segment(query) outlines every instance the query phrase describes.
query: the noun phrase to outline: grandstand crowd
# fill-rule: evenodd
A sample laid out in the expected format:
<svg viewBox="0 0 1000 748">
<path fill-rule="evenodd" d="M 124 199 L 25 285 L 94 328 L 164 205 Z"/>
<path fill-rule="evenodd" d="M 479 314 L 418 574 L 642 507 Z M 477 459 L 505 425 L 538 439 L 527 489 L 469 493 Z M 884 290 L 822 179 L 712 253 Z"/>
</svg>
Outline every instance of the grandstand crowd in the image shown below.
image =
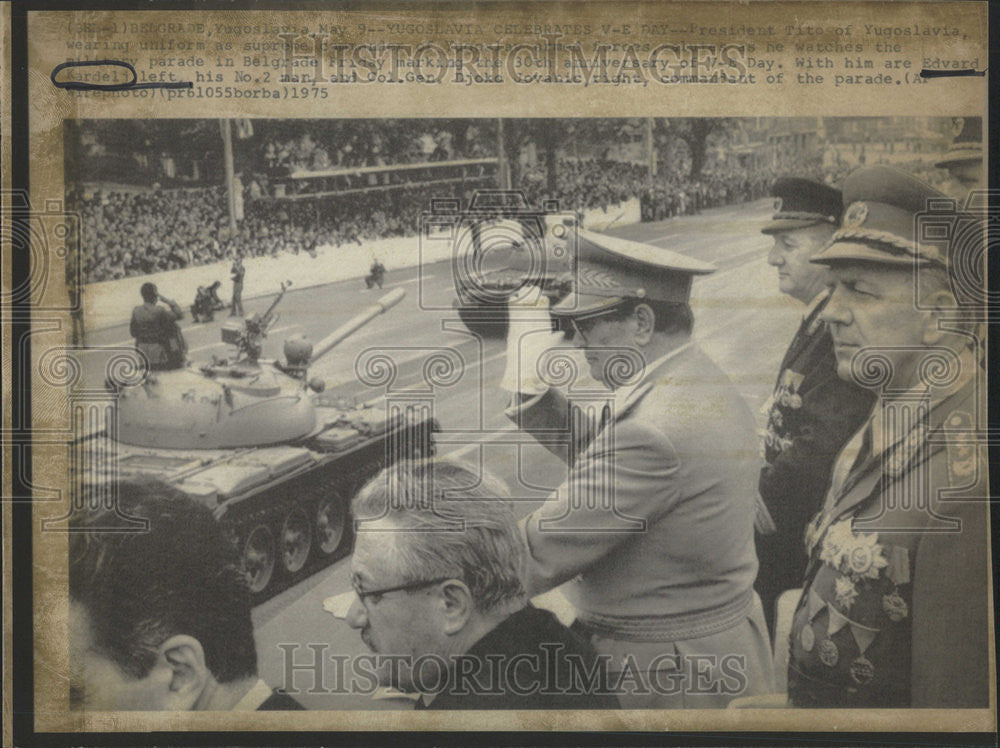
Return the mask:
<svg viewBox="0 0 1000 748">
<path fill-rule="evenodd" d="M 269 175 L 277 175 L 304 172 L 478 158 L 490 156 L 494 150 L 485 131 L 473 124 L 458 130 L 440 127 L 413 128 L 412 123 L 392 120 L 367 120 L 364 129 L 346 126 L 343 132 L 327 132 L 321 140 L 308 131 L 296 137 L 268 137 L 261 150 L 262 159 Z"/>
<path fill-rule="evenodd" d="M 429 208 L 431 198 L 457 198 L 467 205 L 476 189 L 496 187 L 495 168 L 473 167 L 452 180 L 438 178 L 453 175 L 428 168 L 321 178 L 288 178 L 293 173 L 376 166 L 393 166 L 490 157 L 496 135 L 473 123 L 465 127 L 413 126 L 412 122 L 371 120 L 364 130 L 355 127 L 339 132 L 333 120 L 315 137 L 308 132 L 261 136 L 242 181 L 244 215 L 235 232 L 230 230 L 225 188 L 218 186 L 154 189 L 75 184 L 68 191 L 68 206 L 83 216 L 83 281 L 92 283 L 217 262 L 241 254 L 245 257 L 307 253 L 315 255 L 318 248 L 418 234 L 421 214 Z M 515 188 L 523 190 L 532 207 L 554 197 L 562 210 L 606 209 L 638 197 L 643 221 L 662 220 L 765 197 L 776 176 L 804 170 L 801 154 L 787 153 L 765 168 L 747 166 L 738 161 L 709 161 L 696 178 L 688 176 L 687 163 L 661 163 L 651 180 L 647 165 L 602 158 L 558 159 L 555 195 L 548 190 L 544 160 L 522 167 Z M 815 155 L 813 176 L 836 185 L 861 160 L 855 155 L 825 163 Z M 927 155 L 903 166 L 927 181 L 938 184 L 944 175 Z M 874 150 L 867 157 L 872 164 L 880 157 Z M 308 199 L 309 191 L 328 193 Z"/>
</svg>

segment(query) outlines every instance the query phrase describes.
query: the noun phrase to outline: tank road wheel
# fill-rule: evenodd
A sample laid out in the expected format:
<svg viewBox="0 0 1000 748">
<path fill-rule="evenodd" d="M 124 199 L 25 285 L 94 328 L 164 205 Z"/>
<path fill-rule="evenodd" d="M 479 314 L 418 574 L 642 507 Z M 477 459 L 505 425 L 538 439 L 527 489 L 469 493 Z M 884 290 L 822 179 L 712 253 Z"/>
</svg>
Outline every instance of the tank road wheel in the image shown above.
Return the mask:
<svg viewBox="0 0 1000 748">
<path fill-rule="evenodd" d="M 242 557 L 243 567 L 246 574 L 251 592 L 255 594 L 263 592 L 268 586 L 273 574 L 276 558 L 274 537 L 270 528 L 262 523 L 253 527 L 244 543 Z"/>
<path fill-rule="evenodd" d="M 292 508 L 285 517 L 281 528 L 280 539 L 281 560 L 283 566 L 286 571 L 293 574 L 299 571 L 307 561 L 312 543 L 312 531 L 306 514 L 299 508 Z"/>
<path fill-rule="evenodd" d="M 330 494 L 319 499 L 316 506 L 315 518 L 317 550 L 321 556 L 328 556 L 334 553 L 340 546 L 344 538 L 346 521 L 346 512 L 342 498 L 335 494 Z"/>
</svg>

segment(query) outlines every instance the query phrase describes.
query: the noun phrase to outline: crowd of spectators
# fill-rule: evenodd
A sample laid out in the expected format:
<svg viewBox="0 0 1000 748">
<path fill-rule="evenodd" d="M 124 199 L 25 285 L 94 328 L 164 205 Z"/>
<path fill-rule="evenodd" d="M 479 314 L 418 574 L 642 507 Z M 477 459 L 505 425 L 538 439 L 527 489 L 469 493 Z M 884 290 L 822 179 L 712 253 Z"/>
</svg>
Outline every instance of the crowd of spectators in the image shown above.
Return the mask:
<svg viewBox="0 0 1000 748">
<path fill-rule="evenodd" d="M 225 199 L 220 187 L 190 189 L 158 190 L 146 192 L 71 189 L 67 196 L 68 209 L 82 215 L 82 274 L 85 282 L 110 280 L 211 262 L 226 257 L 219 238 L 228 227 Z"/>
<path fill-rule="evenodd" d="M 241 253 L 245 257 L 306 253 L 314 255 L 318 247 L 358 244 L 396 236 L 417 235 L 422 212 L 428 210 L 430 198 L 456 197 L 467 206 L 476 188 L 494 187 L 493 174 L 474 174 L 470 180 L 428 184 L 434 174 L 417 171 L 360 175 L 356 185 L 338 184 L 338 189 L 351 188 L 348 193 L 301 200 L 275 200 L 265 178 L 255 174 L 244 181 L 244 217 L 231 232 L 223 187 L 139 190 L 72 189 L 68 196 L 69 208 L 80 212 L 83 226 L 83 277 L 86 282 L 105 281 L 222 261 Z M 839 156 L 824 163 L 786 163 L 786 158 L 765 168 L 710 162 L 695 179 L 680 171 L 662 167 L 650 181 L 646 165 L 599 159 L 567 159 L 557 162 L 556 194 L 549 193 L 544 164 L 523 169 L 516 187 L 523 190 L 532 208 L 555 197 L 561 210 L 605 209 L 638 196 L 643 221 L 662 220 L 766 197 L 773 179 L 792 172 L 821 179 L 837 187 L 857 163 Z M 348 159 L 369 159 L 385 152 L 398 153 L 392 143 L 374 136 L 363 149 L 344 144 Z M 915 159 L 905 167 L 934 184 L 946 177 L 928 159 Z M 426 159 L 429 143 L 409 153 L 415 159 Z M 305 189 L 319 189 L 313 180 L 291 180 Z M 436 142 L 434 147 L 451 156 L 446 145 Z"/>
<path fill-rule="evenodd" d="M 488 157 L 494 153 L 493 138 L 483 127 L 472 124 L 460 129 L 429 126 L 415 128 L 412 122 L 371 120 L 358 127 L 348 123 L 342 125 L 342 131 L 328 131 L 319 136 L 306 132 L 293 137 L 270 137 L 263 143 L 261 154 L 268 175 L 285 175 L 297 172 L 355 168 Z"/>
<path fill-rule="evenodd" d="M 225 197 L 220 187 L 142 192 L 90 191 L 74 190 L 69 193 L 70 209 L 81 213 L 83 229 L 83 279 L 88 283 L 111 280 L 221 261 L 241 253 L 245 257 L 276 256 L 282 253 L 315 255 L 318 246 L 358 244 L 390 237 L 417 235 L 422 212 L 430 208 L 427 189 L 417 185 L 403 189 L 352 194 L 337 198 L 303 201 L 258 200 L 248 207 L 235 233 L 230 231 Z M 474 190 L 455 185 L 436 189 L 433 196 L 470 201 Z"/>
<path fill-rule="evenodd" d="M 523 187 L 531 205 L 539 205 L 543 200 L 555 197 L 561 206 L 575 210 L 604 209 L 635 197 L 640 198 L 642 221 L 658 220 L 697 213 L 703 209 L 753 200 L 766 195 L 778 169 L 763 170 L 720 165 L 704 168 L 697 179 L 679 171 L 662 168 L 650 181 L 647 165 L 595 159 L 561 160 L 557 165 L 556 195 L 551 195 L 546 188 L 545 172 L 541 166 L 526 170 L 523 176 Z"/>
</svg>

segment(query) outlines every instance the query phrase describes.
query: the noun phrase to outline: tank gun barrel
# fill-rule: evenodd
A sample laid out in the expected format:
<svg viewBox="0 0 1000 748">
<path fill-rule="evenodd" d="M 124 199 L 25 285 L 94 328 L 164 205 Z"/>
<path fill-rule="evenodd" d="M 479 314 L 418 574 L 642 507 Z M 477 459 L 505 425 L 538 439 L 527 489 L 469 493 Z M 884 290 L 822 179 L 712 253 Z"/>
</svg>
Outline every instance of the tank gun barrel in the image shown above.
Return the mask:
<svg viewBox="0 0 1000 748">
<path fill-rule="evenodd" d="M 397 288 L 385 295 L 376 302 L 337 328 L 315 346 L 313 355 L 310 360 L 310 364 L 314 363 L 342 341 L 376 317 L 385 312 L 400 302 L 406 295 L 405 289 Z"/>
</svg>

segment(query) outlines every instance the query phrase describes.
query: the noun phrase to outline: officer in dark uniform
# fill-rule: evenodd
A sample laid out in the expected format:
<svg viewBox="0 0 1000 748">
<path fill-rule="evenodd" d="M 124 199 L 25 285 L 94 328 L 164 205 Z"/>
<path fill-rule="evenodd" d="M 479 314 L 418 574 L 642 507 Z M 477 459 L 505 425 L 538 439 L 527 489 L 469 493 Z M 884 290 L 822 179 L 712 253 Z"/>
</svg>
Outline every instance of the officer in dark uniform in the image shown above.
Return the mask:
<svg viewBox="0 0 1000 748">
<path fill-rule="evenodd" d="M 763 410 L 768 414 L 763 447 L 765 464 L 760 473 L 759 491 L 770 516 L 770 524 L 758 522 L 757 548 L 760 567 L 756 583 L 770 631 L 774 630 L 776 600 L 783 591 L 801 586 L 806 560 L 802 545 L 805 526 L 820 508 L 837 452 L 870 414 L 875 394 L 837 376 L 831 336 L 820 316 L 828 300 L 826 269 L 809 261 L 827 244 L 840 222 L 843 209 L 840 190 L 806 179 L 782 178 L 772 186 L 776 213 L 761 231 L 775 239 L 767 261 L 778 270 L 780 290 L 807 305 L 801 324 L 784 357 L 773 393 Z"/>
<path fill-rule="evenodd" d="M 799 707 L 984 708 L 989 704 L 991 633 L 989 622 L 989 495 L 985 446 L 977 437 L 985 427 L 985 374 L 971 349 L 955 288 L 962 274 L 954 273 L 958 231 L 939 230 L 960 219 L 941 193 L 909 175 L 882 165 L 855 171 L 844 184 L 844 226 L 814 261 L 830 267 L 831 296 L 821 317 L 831 330 L 839 377 L 858 378 L 879 394 L 871 415 L 838 456 L 823 508 L 807 529 L 808 564 L 803 592 L 790 631 L 789 698 Z M 916 231 L 937 200 L 936 231 Z"/>
<path fill-rule="evenodd" d="M 983 165 L 982 119 L 978 117 L 953 119 L 954 140 L 942 159 L 935 163 L 938 168 L 947 169 L 952 180 L 961 187 L 961 191 L 967 191 L 983 187 L 984 172 Z"/>
</svg>

